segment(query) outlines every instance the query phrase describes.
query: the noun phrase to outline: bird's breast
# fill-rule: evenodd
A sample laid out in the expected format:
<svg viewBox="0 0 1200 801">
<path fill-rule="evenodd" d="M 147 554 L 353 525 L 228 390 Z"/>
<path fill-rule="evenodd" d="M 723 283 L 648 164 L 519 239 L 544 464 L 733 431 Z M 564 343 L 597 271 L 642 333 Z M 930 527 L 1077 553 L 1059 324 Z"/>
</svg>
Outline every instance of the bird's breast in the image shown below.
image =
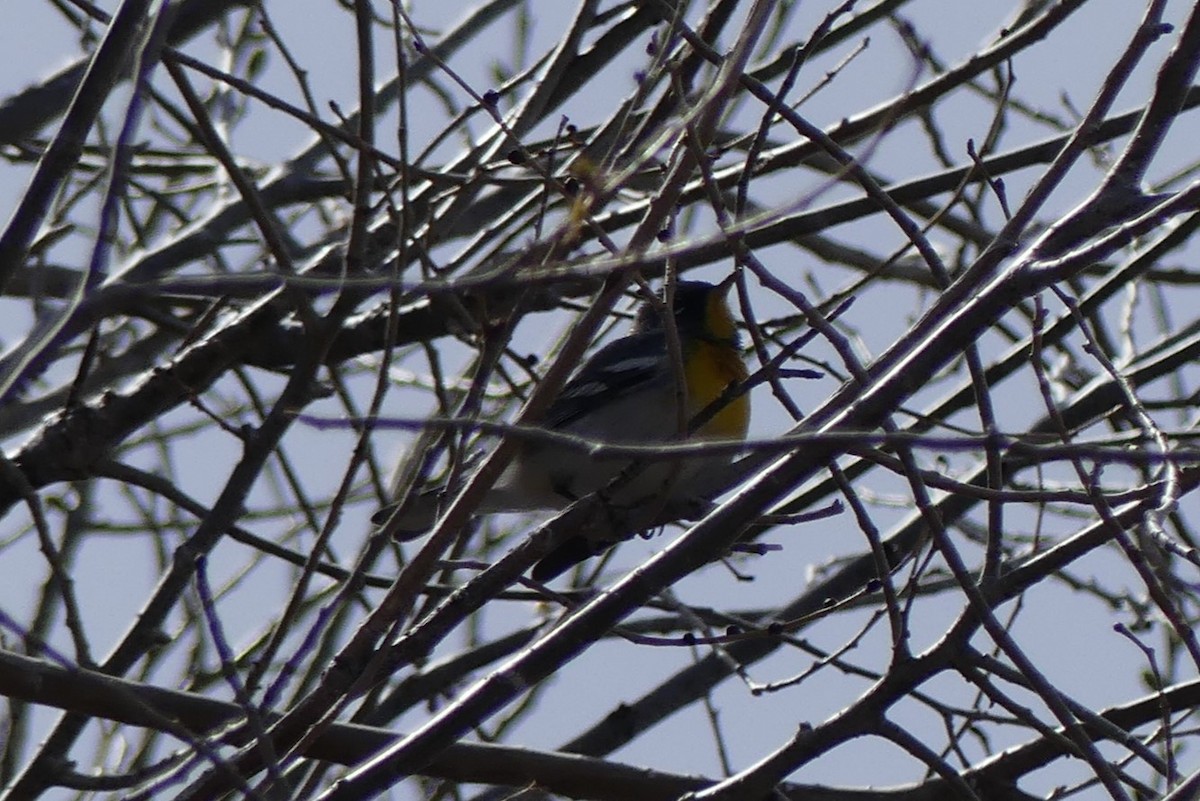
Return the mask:
<svg viewBox="0 0 1200 801">
<path fill-rule="evenodd" d="M 723 395 L 729 386 L 745 380 L 748 374 L 745 364 L 736 350 L 707 342 L 701 342 L 694 345 L 698 350 L 685 360 L 687 364 L 685 371 L 688 393 L 689 416 L 695 416 Z M 729 402 L 698 429 L 697 435 L 706 439 L 743 439 L 747 433 L 750 416 L 749 396 L 744 393 Z"/>
</svg>

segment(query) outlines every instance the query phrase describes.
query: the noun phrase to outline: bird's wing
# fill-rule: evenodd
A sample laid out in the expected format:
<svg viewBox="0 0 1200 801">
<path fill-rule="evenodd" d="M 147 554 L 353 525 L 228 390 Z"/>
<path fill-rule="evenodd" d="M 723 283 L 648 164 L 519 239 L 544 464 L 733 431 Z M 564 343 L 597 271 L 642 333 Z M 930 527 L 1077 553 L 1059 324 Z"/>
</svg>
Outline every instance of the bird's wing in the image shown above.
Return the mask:
<svg viewBox="0 0 1200 801">
<path fill-rule="evenodd" d="M 624 337 L 608 344 L 595 353 L 568 382 L 559 396 L 551 405 L 545 415 L 545 423 L 551 428 L 565 428 L 598 408 L 610 407 L 613 402 L 643 386 L 648 385 L 663 375 L 663 354 L 665 350 L 665 333 L 661 330 L 652 330 Z"/>
</svg>

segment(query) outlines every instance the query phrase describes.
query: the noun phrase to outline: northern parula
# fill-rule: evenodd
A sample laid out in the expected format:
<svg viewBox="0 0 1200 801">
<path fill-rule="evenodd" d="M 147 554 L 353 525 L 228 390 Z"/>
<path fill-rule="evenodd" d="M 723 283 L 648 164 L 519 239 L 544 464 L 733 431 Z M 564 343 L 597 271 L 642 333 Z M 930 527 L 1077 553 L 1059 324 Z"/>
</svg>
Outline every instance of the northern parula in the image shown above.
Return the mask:
<svg viewBox="0 0 1200 801">
<path fill-rule="evenodd" d="M 731 281 L 718 285 L 697 281 L 677 281 L 673 295 L 673 324 L 679 340 L 679 363 L 672 358 L 669 335 L 658 304 L 646 303 L 640 308 L 631 333 L 600 348 L 580 367 L 538 422 L 550 430 L 591 441 L 624 444 L 643 444 L 681 440 L 679 405 L 681 384 L 685 401 L 683 420 L 698 423 L 687 436 L 693 440 L 744 440 L 751 412 L 747 393 L 731 393 L 723 407 L 708 408 L 732 386 L 747 380 L 737 327 L 726 300 Z M 620 507 L 651 501 L 674 507 L 695 500 L 695 478 L 706 470 L 722 467 L 732 459 L 729 454 L 650 461 L 631 470 L 629 458 L 598 458 L 564 444 L 531 440 L 522 443 L 509 465 L 478 507 L 478 513 L 512 512 L 561 508 L 586 495 L 606 488 L 608 501 Z M 611 545 L 575 537 L 563 543 L 538 563 L 532 572 L 534 579 L 546 581 Z M 437 515 L 439 492 L 420 492 L 406 506 L 394 528 L 407 535 L 427 530 Z M 386 507 L 372 519 L 385 523 L 395 507 Z M 682 367 L 682 383 L 675 376 Z"/>
</svg>

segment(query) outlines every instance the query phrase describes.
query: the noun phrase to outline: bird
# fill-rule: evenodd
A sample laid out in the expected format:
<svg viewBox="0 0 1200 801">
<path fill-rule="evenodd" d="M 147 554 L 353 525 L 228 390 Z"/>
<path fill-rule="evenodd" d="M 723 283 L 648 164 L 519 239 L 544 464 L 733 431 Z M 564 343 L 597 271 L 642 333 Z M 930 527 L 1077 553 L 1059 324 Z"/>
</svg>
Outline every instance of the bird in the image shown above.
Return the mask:
<svg viewBox="0 0 1200 801">
<path fill-rule="evenodd" d="M 749 376 L 742 354 L 738 327 L 726 301 L 732 278 L 717 284 L 694 280 L 676 280 L 671 292 L 671 323 L 664 320 L 662 304 L 645 301 L 637 313 L 630 333 L 601 347 L 578 369 L 533 425 L 590 442 L 643 445 L 676 441 L 743 441 L 750 421 L 750 398 L 743 385 Z M 635 506 L 652 500 L 674 510 L 696 500 L 696 480 L 710 470 L 719 469 L 731 462 L 733 451 L 669 460 L 652 460 L 632 468 L 630 458 L 597 458 L 582 449 L 551 439 L 531 438 L 519 443 L 517 453 L 477 508 L 476 514 L 558 509 L 601 489 L 612 506 Z M 408 539 L 428 529 L 435 521 L 441 493 L 437 490 L 420 492 L 404 506 L 398 521 L 390 521 L 397 504 L 384 507 L 371 519 Z M 561 543 L 534 566 L 531 577 L 544 583 L 613 545 L 576 535 Z M 679 339 L 679 359 L 673 358 L 669 324 Z M 693 430 L 681 431 L 681 419 Z M 679 402 L 681 396 L 685 399 L 681 416 Z"/>
</svg>

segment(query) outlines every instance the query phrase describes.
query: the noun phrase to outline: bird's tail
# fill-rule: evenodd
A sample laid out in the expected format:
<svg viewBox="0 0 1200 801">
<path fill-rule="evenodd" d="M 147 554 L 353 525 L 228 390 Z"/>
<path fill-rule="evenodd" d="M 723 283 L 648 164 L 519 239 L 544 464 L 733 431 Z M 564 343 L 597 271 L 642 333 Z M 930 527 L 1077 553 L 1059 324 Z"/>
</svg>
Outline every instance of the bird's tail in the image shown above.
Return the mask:
<svg viewBox="0 0 1200 801">
<path fill-rule="evenodd" d="M 395 539 L 403 542 L 416 538 L 429 530 L 436 520 L 441 501 L 442 492 L 433 489 L 415 493 L 404 503 L 394 502 L 379 509 L 371 516 L 371 522 L 379 528 L 387 528 Z"/>
</svg>

